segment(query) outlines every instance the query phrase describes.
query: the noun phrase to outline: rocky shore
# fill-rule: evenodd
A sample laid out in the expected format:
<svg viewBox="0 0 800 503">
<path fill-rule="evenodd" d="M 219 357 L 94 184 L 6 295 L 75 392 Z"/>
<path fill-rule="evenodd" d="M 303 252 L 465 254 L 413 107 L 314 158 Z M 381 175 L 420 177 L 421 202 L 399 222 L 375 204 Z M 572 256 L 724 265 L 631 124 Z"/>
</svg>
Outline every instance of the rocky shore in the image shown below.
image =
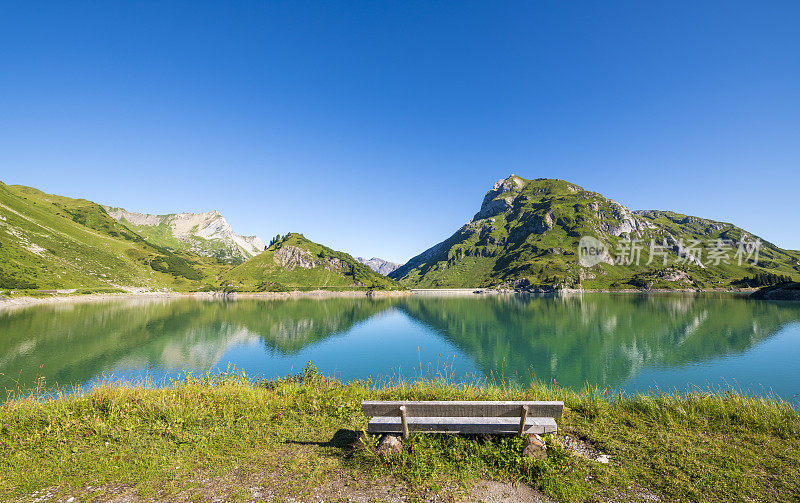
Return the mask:
<svg viewBox="0 0 800 503">
<path fill-rule="evenodd" d="M 67 303 L 99 302 L 131 298 L 144 299 L 194 298 L 211 300 L 216 299 L 275 299 L 308 298 L 369 297 L 379 298 L 408 296 L 412 294 L 410 290 L 394 291 L 327 291 L 323 290 L 280 292 L 185 292 L 136 290 L 128 292 L 110 293 L 77 294 L 65 293 L 49 293 L 44 296 L 0 296 L 0 310 L 44 304 Z"/>
<path fill-rule="evenodd" d="M 761 288 L 751 294 L 751 298 L 765 300 L 777 300 L 800 301 L 800 283 L 795 282 Z"/>
<path fill-rule="evenodd" d="M 401 297 L 412 295 L 456 296 L 471 295 L 572 295 L 586 293 L 714 293 L 751 294 L 751 298 L 769 300 L 800 300 L 800 284 L 793 284 L 756 290 L 751 288 L 699 290 L 695 289 L 652 289 L 648 290 L 636 289 L 614 290 L 552 289 L 499 289 L 489 288 L 437 289 L 415 289 L 391 291 L 383 290 L 364 291 L 354 290 L 322 290 L 279 292 L 189 292 L 157 291 L 134 289 L 128 292 L 79 294 L 59 291 L 39 296 L 0 296 L 0 309 L 15 308 L 43 304 L 89 302 L 98 302 L 131 298 L 148 298 L 161 299 L 174 298 L 221 299 L 271 299 L 365 297 L 378 298 Z"/>
</svg>

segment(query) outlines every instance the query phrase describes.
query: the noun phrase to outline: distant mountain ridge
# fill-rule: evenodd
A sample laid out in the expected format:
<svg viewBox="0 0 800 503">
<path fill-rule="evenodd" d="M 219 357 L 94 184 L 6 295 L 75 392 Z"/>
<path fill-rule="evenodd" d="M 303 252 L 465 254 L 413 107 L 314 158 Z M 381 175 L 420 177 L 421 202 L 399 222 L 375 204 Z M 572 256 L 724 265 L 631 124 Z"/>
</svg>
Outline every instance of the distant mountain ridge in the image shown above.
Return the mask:
<svg viewBox="0 0 800 503">
<path fill-rule="evenodd" d="M 172 250 L 181 250 L 190 251 L 199 255 L 240 262 L 244 261 L 262 252 L 266 247 L 265 242 L 256 236 L 245 236 L 237 234 L 222 215 L 216 210 L 203 213 L 179 213 L 160 215 L 130 212 L 122 208 L 103 206 L 109 215 L 141 235 L 151 242 Z"/>
<path fill-rule="evenodd" d="M 479 210 L 470 221 L 445 240 L 424 251 L 388 275 L 408 286 L 444 288 L 500 287 L 522 289 L 582 288 L 587 289 L 707 289 L 732 287 L 749 276 L 768 275 L 798 277 L 800 273 L 800 252 L 782 249 L 731 224 L 666 211 L 650 210 L 634 212 L 617 202 L 563 180 L 551 179 L 527 180 L 514 174 L 497 182 L 486 194 Z M 757 264 L 739 263 L 735 257 L 737 243 L 760 243 Z M 591 264 L 582 263 L 579 256 L 581 242 L 592 242 L 600 252 Z M 726 260 L 717 261 L 723 248 L 729 252 Z M 717 251 L 711 247 L 719 243 Z"/>
<path fill-rule="evenodd" d="M 0 290 L 145 289 L 271 291 L 323 289 L 336 290 L 390 290 L 405 287 L 440 288 L 489 287 L 533 291 L 551 291 L 555 289 L 636 290 L 665 289 L 679 290 L 752 288 L 800 280 L 800 251 L 784 250 L 732 224 L 666 211 L 653 210 L 633 211 L 615 201 L 560 179 L 526 179 L 513 175 L 496 183 L 486 194 L 476 215 L 455 233 L 384 276 L 378 273 L 396 265 L 377 258 L 359 260 L 294 233 L 280 237 L 267 248 L 259 238 L 237 235 L 219 212 L 149 215 L 45 193 L 31 187 L 0 185 Z M 756 254 L 742 243 L 759 244 Z M 653 255 L 654 243 L 663 249 Z"/>
<path fill-rule="evenodd" d="M 362 257 L 356 257 L 356 260 L 363 264 L 367 265 L 369 267 L 374 271 L 385 276 L 389 275 L 392 272 L 398 268 L 401 264 L 394 263 L 380 258 L 374 257 L 370 259 L 366 259 Z"/>
</svg>

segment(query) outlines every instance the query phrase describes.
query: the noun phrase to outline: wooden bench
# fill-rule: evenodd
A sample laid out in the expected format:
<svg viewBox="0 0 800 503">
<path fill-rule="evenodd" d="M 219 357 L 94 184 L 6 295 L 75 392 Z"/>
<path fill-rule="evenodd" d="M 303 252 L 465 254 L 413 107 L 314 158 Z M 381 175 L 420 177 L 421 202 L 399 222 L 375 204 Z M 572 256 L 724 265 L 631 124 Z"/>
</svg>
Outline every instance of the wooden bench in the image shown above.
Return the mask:
<svg viewBox="0 0 800 503">
<path fill-rule="evenodd" d="M 406 438 L 411 430 L 429 433 L 497 434 L 539 434 L 557 432 L 557 425 L 555 419 L 561 417 L 564 404 L 560 401 L 362 401 L 363 414 L 372 418 L 367 427 L 367 433 L 402 433 Z"/>
</svg>

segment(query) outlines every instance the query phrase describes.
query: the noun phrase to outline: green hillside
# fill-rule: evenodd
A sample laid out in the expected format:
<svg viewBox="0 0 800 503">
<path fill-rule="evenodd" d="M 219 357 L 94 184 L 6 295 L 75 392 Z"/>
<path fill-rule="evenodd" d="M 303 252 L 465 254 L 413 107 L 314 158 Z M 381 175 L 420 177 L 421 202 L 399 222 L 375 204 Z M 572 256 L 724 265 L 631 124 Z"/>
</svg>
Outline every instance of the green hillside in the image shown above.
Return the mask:
<svg viewBox="0 0 800 503">
<path fill-rule="evenodd" d="M 775 282 L 800 277 L 800 252 L 784 250 L 762 239 L 757 262 L 754 255 L 744 255 L 741 266 L 736 255 L 738 243 L 751 243 L 759 238 L 731 224 L 662 211 L 631 211 L 623 205 L 563 180 L 547 179 L 528 180 L 514 175 L 498 182 L 486 195 L 480 210 L 472 220 L 447 239 L 415 257 L 389 275 L 406 285 L 431 288 L 487 286 L 530 289 L 565 288 L 603 289 L 654 288 L 708 289 L 735 286 L 756 286 L 759 281 Z M 584 235 L 596 238 L 605 250 L 598 263 L 585 266 L 579 262 L 579 242 Z M 709 254 L 714 246 L 727 252 L 727 260 L 718 260 Z M 650 249 L 653 240 L 659 245 L 651 260 Z M 632 250 L 641 245 L 638 263 Z M 699 251 L 690 248 L 695 241 L 700 243 Z M 629 264 L 619 262 L 623 257 L 631 259 Z"/>
<path fill-rule="evenodd" d="M 139 235 L 112 219 L 100 205 L 84 199 L 75 199 L 47 194 L 29 187 L 6 185 L 0 182 L 0 289 L 85 289 L 138 287 L 188 290 L 201 286 L 206 278 L 218 274 L 221 266 L 214 260 L 202 258 L 190 253 L 178 254 L 147 242 Z"/>
<path fill-rule="evenodd" d="M 301 289 L 376 289 L 389 290 L 401 288 L 396 282 L 372 271 L 368 266 L 360 263 L 348 254 L 336 251 L 306 239 L 302 234 L 291 233 L 269 246 L 265 251 L 221 275 L 220 283 L 231 288 L 250 291 L 277 291 Z"/>
</svg>

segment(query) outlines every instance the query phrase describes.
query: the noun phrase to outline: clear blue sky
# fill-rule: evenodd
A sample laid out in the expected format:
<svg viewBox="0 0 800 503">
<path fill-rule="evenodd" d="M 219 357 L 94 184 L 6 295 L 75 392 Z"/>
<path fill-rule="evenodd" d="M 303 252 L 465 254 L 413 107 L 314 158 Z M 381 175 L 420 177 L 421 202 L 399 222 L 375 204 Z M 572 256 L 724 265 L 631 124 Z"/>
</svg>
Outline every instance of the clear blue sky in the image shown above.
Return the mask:
<svg viewBox="0 0 800 503">
<path fill-rule="evenodd" d="M 152 213 L 220 209 L 238 232 L 268 237 L 291 230 L 352 254 L 403 261 L 450 235 L 476 212 L 483 196 L 496 179 L 509 175 L 563 178 L 613 198 L 634 209 L 657 208 L 731 221 L 783 247 L 800 249 L 797 197 L 800 177 L 800 2 L 561 2 L 309 2 L 287 1 L 227 2 L 0 2 L 0 180 Z"/>
</svg>

